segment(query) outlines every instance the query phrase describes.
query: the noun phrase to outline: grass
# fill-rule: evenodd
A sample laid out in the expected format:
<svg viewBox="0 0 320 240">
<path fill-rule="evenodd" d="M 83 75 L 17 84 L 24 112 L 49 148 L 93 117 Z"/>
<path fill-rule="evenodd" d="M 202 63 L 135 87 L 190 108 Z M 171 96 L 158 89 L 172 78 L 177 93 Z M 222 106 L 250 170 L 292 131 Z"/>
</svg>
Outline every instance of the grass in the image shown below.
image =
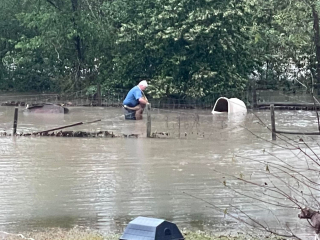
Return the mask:
<svg viewBox="0 0 320 240">
<path fill-rule="evenodd" d="M 94 230 L 87 229 L 79 227 L 77 227 L 68 230 L 59 228 L 49 229 L 45 231 L 35 231 L 19 234 L 8 233 L 0 231 L 0 239 L 5 240 L 119 240 L 120 234 L 108 234 L 106 235 Z M 183 234 L 186 240 L 250 240 L 278 240 L 283 239 L 272 235 L 258 235 L 254 236 L 243 234 L 239 234 L 235 236 L 223 235 L 213 235 L 203 232 L 199 231 L 195 232 L 187 231 L 182 231 Z"/>
</svg>

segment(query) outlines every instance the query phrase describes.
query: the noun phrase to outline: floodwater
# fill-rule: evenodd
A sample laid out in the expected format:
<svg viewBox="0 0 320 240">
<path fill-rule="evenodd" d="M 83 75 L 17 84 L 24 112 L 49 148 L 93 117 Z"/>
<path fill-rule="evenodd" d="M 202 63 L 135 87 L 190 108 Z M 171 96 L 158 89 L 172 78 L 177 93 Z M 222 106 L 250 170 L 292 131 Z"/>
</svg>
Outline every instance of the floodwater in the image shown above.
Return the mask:
<svg viewBox="0 0 320 240">
<path fill-rule="evenodd" d="M 229 116 L 225 114 L 212 115 L 210 110 L 151 110 L 152 132 L 156 132 L 159 138 L 146 138 L 146 117 L 141 121 L 125 121 L 121 108 L 83 107 L 70 107 L 70 113 L 65 115 L 26 114 L 19 107 L 18 133 L 28 133 L 45 130 L 80 122 L 84 124 L 64 130 L 96 132 L 108 130 L 119 136 L 130 134 L 138 134 L 138 138 L 97 138 L 29 137 L 0 137 L 0 231 L 16 232 L 35 230 L 51 227 L 71 228 L 77 225 L 90 227 L 106 232 L 122 232 L 128 222 L 138 216 L 161 218 L 174 222 L 181 228 L 219 232 L 244 229 L 234 219 L 224 215 L 231 210 L 230 205 L 238 206 L 241 210 L 260 218 L 270 226 L 277 224 L 275 217 L 295 230 L 303 226 L 307 226 L 307 222 L 297 218 L 298 210 L 266 207 L 263 212 L 254 199 L 239 195 L 229 189 L 243 190 L 246 195 L 255 190 L 254 186 L 248 187 L 240 180 L 233 179 L 229 180 L 228 176 L 239 176 L 263 183 L 268 181 L 256 160 L 278 161 L 268 153 L 274 154 L 290 165 L 297 164 L 295 159 L 290 157 L 287 151 L 271 143 L 271 134 L 256 116 L 270 127 L 270 113 L 265 111 L 238 116 Z M 301 131 L 317 131 L 316 112 L 296 111 L 278 111 L 276 115 L 278 129 Z M 14 107 L 0 107 L 0 132 L 12 133 Z M 304 138 L 312 143 L 320 139 L 316 136 Z M 103 121 L 89 124 L 85 123 L 99 119 Z M 300 137 L 292 135 L 293 140 Z M 263 200 L 269 196 L 262 196 Z M 257 191 L 256 197 L 260 196 Z"/>
</svg>

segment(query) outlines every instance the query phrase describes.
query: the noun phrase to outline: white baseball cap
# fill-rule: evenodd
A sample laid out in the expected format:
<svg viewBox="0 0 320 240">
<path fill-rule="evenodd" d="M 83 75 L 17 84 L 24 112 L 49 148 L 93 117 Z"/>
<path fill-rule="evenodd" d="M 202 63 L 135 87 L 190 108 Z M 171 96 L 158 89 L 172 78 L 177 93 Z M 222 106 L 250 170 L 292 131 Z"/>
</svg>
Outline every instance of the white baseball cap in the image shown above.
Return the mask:
<svg viewBox="0 0 320 240">
<path fill-rule="evenodd" d="M 141 85 L 147 87 L 148 85 L 146 80 L 144 80 L 140 81 L 141 82 L 137 85 Z"/>
</svg>

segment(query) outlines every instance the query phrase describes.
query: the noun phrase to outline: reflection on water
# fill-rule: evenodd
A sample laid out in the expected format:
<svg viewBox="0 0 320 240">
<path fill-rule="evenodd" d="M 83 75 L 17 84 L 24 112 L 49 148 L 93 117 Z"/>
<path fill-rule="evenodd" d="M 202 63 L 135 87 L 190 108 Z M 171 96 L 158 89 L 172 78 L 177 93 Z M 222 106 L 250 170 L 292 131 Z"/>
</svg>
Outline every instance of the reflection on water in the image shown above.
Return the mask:
<svg viewBox="0 0 320 240">
<path fill-rule="evenodd" d="M 18 131 L 29 132 L 49 129 L 78 122 L 102 119 L 102 121 L 92 124 L 86 124 L 71 128 L 71 130 L 92 131 L 106 130 L 121 134 L 134 133 L 139 134 L 139 138 L 69 138 L 47 137 L 0 137 L 0 230 L 9 231 L 18 231 L 36 229 L 47 227 L 71 227 L 75 225 L 89 226 L 105 231 L 122 231 L 128 222 L 138 216 L 162 218 L 175 222 L 180 227 L 188 227 L 192 229 L 198 229 L 222 231 L 229 228 L 237 227 L 233 220 L 224 218 L 223 214 L 211 208 L 206 204 L 184 193 L 187 193 L 204 199 L 224 209 L 230 201 L 239 202 L 250 211 L 255 212 L 255 208 L 246 198 L 234 199 L 222 184 L 223 175 L 217 174 L 217 170 L 231 174 L 245 173 L 254 163 L 249 160 L 240 162 L 232 161 L 235 154 L 248 157 L 260 156 L 263 149 L 275 149 L 270 143 L 259 139 L 246 129 L 270 141 L 271 135 L 264 126 L 260 124 L 252 113 L 240 117 L 234 117 L 222 114 L 216 115 L 203 111 L 172 112 L 154 109 L 152 113 L 152 131 L 170 132 L 170 139 L 145 139 L 146 121 L 125 121 L 120 108 L 91 108 L 79 107 L 70 109 L 70 113 L 65 115 L 19 115 Z M 316 126 L 315 113 L 298 112 L 276 112 L 277 128 L 291 128 L 312 131 Z M 0 106 L 0 130 L 11 131 L 14 108 Z M 259 112 L 259 117 L 270 126 L 270 112 Z M 291 223 L 297 220 L 296 213 L 289 212 L 283 215 Z M 279 149 L 277 154 L 285 156 L 285 152 Z M 296 123 L 301 119 L 307 124 Z M 257 179 L 262 176 L 257 174 Z"/>
</svg>

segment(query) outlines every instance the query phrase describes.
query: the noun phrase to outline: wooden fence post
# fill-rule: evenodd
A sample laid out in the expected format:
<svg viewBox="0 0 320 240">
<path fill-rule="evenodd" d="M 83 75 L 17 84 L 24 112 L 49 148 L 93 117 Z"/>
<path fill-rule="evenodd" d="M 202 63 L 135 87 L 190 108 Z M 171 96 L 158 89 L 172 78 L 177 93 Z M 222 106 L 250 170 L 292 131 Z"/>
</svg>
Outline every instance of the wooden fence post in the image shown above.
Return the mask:
<svg viewBox="0 0 320 240">
<path fill-rule="evenodd" d="M 182 115 L 179 114 L 178 120 L 179 134 L 179 139 L 180 137 L 181 131 L 180 133 L 181 129 L 180 131 L 181 121 L 180 116 Z"/>
<path fill-rule="evenodd" d="M 275 104 L 272 104 L 270 105 L 271 119 L 272 135 L 272 140 L 276 140 L 276 135 L 275 120 L 274 105 Z"/>
<path fill-rule="evenodd" d="M 256 109 L 257 107 L 257 98 L 256 85 L 256 81 L 254 80 L 252 80 L 252 95 L 253 109 Z"/>
<path fill-rule="evenodd" d="M 16 134 L 17 130 L 18 116 L 18 109 L 19 108 L 15 107 L 14 117 L 13 128 L 13 136 Z"/>
<path fill-rule="evenodd" d="M 147 138 L 150 138 L 151 136 L 151 105 L 150 103 L 146 105 L 147 109 Z"/>
</svg>

